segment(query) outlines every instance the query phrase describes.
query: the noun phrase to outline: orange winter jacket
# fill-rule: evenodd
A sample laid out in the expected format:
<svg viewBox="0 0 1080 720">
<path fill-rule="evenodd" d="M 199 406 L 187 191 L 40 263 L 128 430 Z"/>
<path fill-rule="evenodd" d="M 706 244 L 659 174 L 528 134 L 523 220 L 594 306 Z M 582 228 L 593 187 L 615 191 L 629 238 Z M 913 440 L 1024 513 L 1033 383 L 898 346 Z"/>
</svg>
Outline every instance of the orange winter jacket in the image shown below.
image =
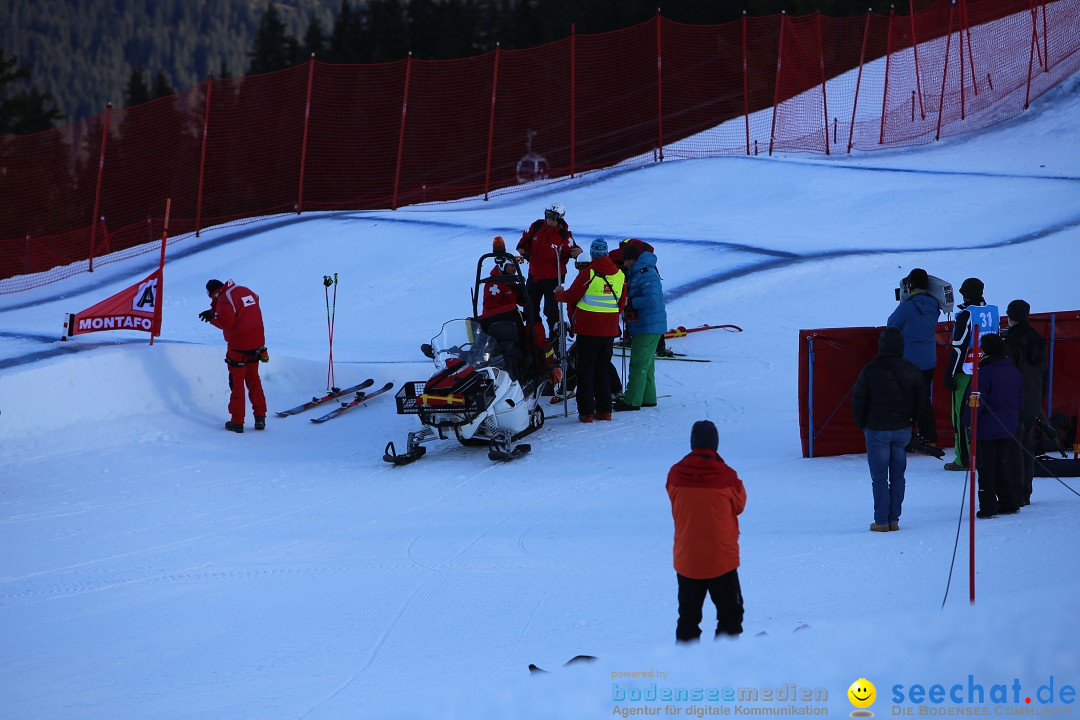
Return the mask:
<svg viewBox="0 0 1080 720">
<path fill-rule="evenodd" d="M 673 557 L 675 572 L 686 577 L 696 579 L 709 579 L 721 576 L 739 567 L 739 527 L 738 516 L 743 511 L 746 501 L 745 487 L 737 475 L 715 451 L 699 449 L 692 451 L 669 470 L 666 487 L 671 503 L 675 529 Z"/>
</svg>

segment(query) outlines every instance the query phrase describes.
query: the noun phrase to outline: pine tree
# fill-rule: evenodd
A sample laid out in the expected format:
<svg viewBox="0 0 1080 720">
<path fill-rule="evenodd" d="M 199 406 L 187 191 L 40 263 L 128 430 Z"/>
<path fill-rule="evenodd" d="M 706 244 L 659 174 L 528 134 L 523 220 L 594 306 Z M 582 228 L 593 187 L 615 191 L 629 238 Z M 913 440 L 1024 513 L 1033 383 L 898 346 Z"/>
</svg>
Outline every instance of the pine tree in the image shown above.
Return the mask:
<svg viewBox="0 0 1080 720">
<path fill-rule="evenodd" d="M 155 77 L 154 85 L 152 91 L 153 98 L 157 99 L 173 95 L 175 92 L 168 79 L 162 71 L 158 71 Z"/>
<path fill-rule="evenodd" d="M 8 58 L 0 48 L 0 134 L 23 134 L 39 132 L 51 128 L 64 117 L 55 106 L 55 102 L 50 94 L 40 92 L 29 86 L 31 71 L 29 67 L 19 65 L 17 57 Z"/>
<path fill-rule="evenodd" d="M 125 92 L 126 97 L 126 101 L 125 105 L 129 107 L 147 102 L 151 99 L 150 89 L 146 81 L 144 68 L 137 67 L 132 69 Z"/>
<path fill-rule="evenodd" d="M 368 4 L 368 16 L 365 36 L 370 39 L 370 60 L 374 62 L 386 62 L 404 59 L 409 51 L 407 13 L 399 0 L 371 0 Z"/>
<path fill-rule="evenodd" d="M 313 54 L 316 58 L 321 59 L 326 50 L 327 39 L 320 22 L 317 17 L 313 17 L 305 34 L 303 44 L 305 56 L 310 58 Z"/>
<path fill-rule="evenodd" d="M 354 11 L 348 0 L 342 0 L 338 15 L 331 33 L 329 57 L 330 62 L 341 63 L 356 63 L 362 61 L 363 28 L 361 19 Z"/>
<path fill-rule="evenodd" d="M 299 59 L 299 44 L 294 37 L 287 35 L 285 26 L 272 3 L 268 3 L 266 12 L 261 21 L 253 42 L 253 47 L 249 55 L 251 62 L 247 75 L 281 70 L 296 64 Z"/>
</svg>

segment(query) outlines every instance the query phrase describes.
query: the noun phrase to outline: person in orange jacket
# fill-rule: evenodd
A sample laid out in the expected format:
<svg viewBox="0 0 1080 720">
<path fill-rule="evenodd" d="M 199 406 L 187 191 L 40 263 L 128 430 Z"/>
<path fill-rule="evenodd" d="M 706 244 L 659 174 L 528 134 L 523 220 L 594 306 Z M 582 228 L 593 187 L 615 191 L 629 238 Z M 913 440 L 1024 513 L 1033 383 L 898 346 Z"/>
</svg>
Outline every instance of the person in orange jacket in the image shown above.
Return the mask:
<svg viewBox="0 0 1080 720">
<path fill-rule="evenodd" d="M 228 408 L 231 416 L 224 429 L 239 433 L 244 432 L 245 404 L 245 386 L 249 390 L 256 430 L 264 430 L 267 405 L 259 374 L 259 362 L 268 362 L 259 296 L 247 287 L 236 285 L 231 279 L 226 283 L 211 278 L 206 285 L 206 292 L 211 301 L 211 309 L 199 313 L 199 318 L 222 330 L 227 346 L 225 361 L 228 367 L 231 394 Z"/>
<path fill-rule="evenodd" d="M 673 556 L 678 583 L 679 616 L 676 631 L 676 642 L 690 643 L 698 641 L 705 597 L 708 592 L 716 608 L 717 618 L 715 637 L 723 635 L 736 636 L 741 635 L 744 606 L 737 570 L 739 566 L 739 516 L 745 508 L 747 491 L 736 473 L 718 454 L 718 430 L 712 422 L 703 420 L 695 423 L 691 431 L 691 452 L 671 468 L 668 474 L 666 487 L 671 503 L 675 529 Z"/>
</svg>

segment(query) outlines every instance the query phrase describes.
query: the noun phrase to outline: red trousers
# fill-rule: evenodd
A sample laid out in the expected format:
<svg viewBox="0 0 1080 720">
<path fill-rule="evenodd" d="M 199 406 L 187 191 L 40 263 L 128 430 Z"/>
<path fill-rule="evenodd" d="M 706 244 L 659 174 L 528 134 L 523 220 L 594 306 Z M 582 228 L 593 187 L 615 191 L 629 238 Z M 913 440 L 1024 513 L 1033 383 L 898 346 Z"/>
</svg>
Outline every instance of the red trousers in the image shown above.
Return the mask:
<svg viewBox="0 0 1080 720">
<path fill-rule="evenodd" d="M 235 360 L 238 354 L 230 350 L 227 354 L 226 358 L 229 374 L 229 385 L 231 393 L 228 409 L 231 416 L 231 422 L 237 424 L 243 424 L 245 417 L 245 385 L 250 395 L 251 403 L 254 417 L 265 417 L 267 413 L 266 402 L 259 373 L 259 360 Z"/>
</svg>

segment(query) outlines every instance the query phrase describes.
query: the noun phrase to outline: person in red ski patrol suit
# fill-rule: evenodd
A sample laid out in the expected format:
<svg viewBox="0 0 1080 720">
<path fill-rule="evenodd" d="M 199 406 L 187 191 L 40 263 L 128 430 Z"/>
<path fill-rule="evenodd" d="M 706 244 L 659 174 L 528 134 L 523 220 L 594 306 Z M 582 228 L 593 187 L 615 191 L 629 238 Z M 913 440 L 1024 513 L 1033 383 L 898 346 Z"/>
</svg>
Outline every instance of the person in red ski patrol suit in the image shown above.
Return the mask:
<svg viewBox="0 0 1080 720">
<path fill-rule="evenodd" d="M 558 202 L 545 208 L 544 218 L 533 222 L 523 234 L 516 247 L 518 254 L 529 262 L 527 293 L 533 306 L 530 310 L 531 320 L 539 319 L 541 299 L 543 297 L 543 309 L 549 330 L 549 335 L 554 336 L 559 319 L 558 305 L 554 297 L 554 289 L 565 276 L 568 262 L 580 254 L 583 250 L 574 243 L 572 234 L 565 220 L 565 208 Z"/>
<path fill-rule="evenodd" d="M 510 282 L 493 282 L 484 284 L 480 318 L 481 326 L 486 330 L 492 323 L 503 321 L 511 321 L 520 326 L 524 324 L 524 319 L 518 308 L 523 302 Z M 491 277 L 517 275 L 517 267 L 507 256 L 495 257 L 495 264 L 490 273 Z M 494 252 L 505 253 L 505 246 L 501 236 L 496 236 L 493 241 Z"/>
<path fill-rule="evenodd" d="M 228 367 L 231 394 L 228 408 L 231 416 L 224 429 L 239 433 L 244 432 L 245 406 L 245 386 L 249 392 L 256 430 L 265 430 L 266 402 L 259 374 L 259 363 L 269 361 L 265 343 L 264 327 L 258 295 L 248 288 L 237 285 L 231 280 L 226 283 L 211 278 L 206 285 L 206 292 L 211 301 L 211 309 L 199 313 L 199 318 L 222 330 L 227 346 L 225 361 Z"/>
</svg>

